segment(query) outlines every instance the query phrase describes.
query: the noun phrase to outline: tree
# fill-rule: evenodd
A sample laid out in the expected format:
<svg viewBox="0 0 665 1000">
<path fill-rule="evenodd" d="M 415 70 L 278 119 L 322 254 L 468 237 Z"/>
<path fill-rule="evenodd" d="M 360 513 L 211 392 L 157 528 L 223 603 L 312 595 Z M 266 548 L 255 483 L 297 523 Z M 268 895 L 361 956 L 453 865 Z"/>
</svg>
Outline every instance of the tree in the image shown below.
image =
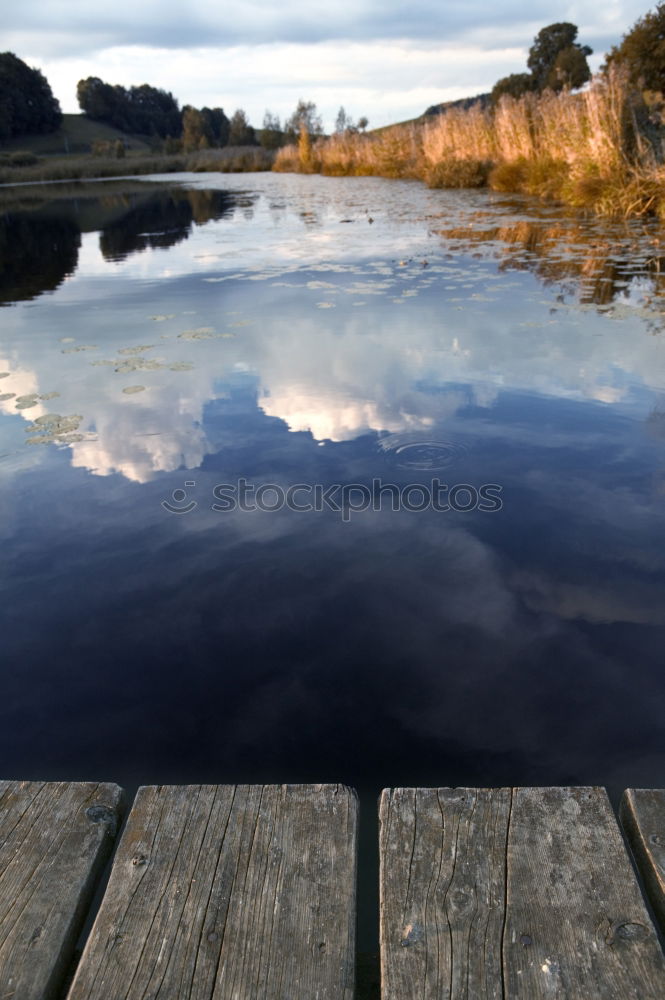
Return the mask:
<svg viewBox="0 0 665 1000">
<path fill-rule="evenodd" d="M 181 117 L 177 102 L 171 93 L 145 84 L 131 88 L 125 92 L 129 118 L 131 125 L 131 131 L 143 134 L 156 134 L 162 137 L 172 133 L 178 129 Z"/>
<path fill-rule="evenodd" d="M 226 145 L 229 139 L 230 123 L 228 118 L 221 107 L 217 107 L 213 108 L 203 107 L 200 112 L 204 122 L 205 133 L 210 145 L 222 147 Z"/>
<path fill-rule="evenodd" d="M 565 87 L 572 88 L 580 87 L 591 78 L 591 74 L 586 57 L 593 51 L 587 46 L 571 45 L 559 52 L 547 78 L 547 87 L 558 92 Z"/>
<path fill-rule="evenodd" d="M 364 132 L 370 122 L 366 116 L 361 116 L 357 123 L 357 128 L 362 132 Z"/>
<path fill-rule="evenodd" d="M 567 86 L 579 87 L 591 77 L 586 58 L 593 51 L 587 46 L 581 46 L 575 41 L 578 31 L 577 26 L 569 22 L 558 22 L 544 27 L 537 35 L 530 49 L 527 64 L 534 81 L 535 89 L 540 92 L 547 88 L 557 91 Z"/>
<path fill-rule="evenodd" d="M 119 112 L 118 105 L 118 96 L 113 86 L 104 82 L 98 77 L 89 77 L 79 81 L 77 85 L 77 99 L 82 112 L 90 119 L 110 123 Z"/>
<path fill-rule="evenodd" d="M 343 106 L 340 106 L 335 122 L 334 133 L 341 134 L 348 131 L 355 131 L 356 127 L 353 122 L 352 118 L 347 114 Z"/>
<path fill-rule="evenodd" d="M 314 102 L 306 102 L 300 99 L 295 111 L 285 123 L 284 130 L 289 142 L 294 142 L 298 141 L 301 133 L 301 128 L 304 126 L 310 138 L 321 136 L 323 132 L 322 122 Z"/>
<path fill-rule="evenodd" d="M 202 112 L 191 106 L 187 106 L 183 109 L 182 118 L 182 147 L 185 152 L 191 152 L 199 149 L 206 148 L 210 145 L 205 126 L 205 121 Z"/>
<path fill-rule="evenodd" d="M 629 75 L 632 82 L 652 91 L 665 92 L 665 3 L 659 3 L 656 8 L 639 19 L 622 39 L 621 43 L 610 50 L 602 70 L 606 72 L 611 64 L 623 63 L 628 67 Z"/>
<path fill-rule="evenodd" d="M 168 135 L 180 135 L 182 130 L 180 109 L 172 94 L 145 84 L 127 89 L 119 85 L 111 85 L 96 77 L 89 77 L 78 82 L 77 89 L 77 99 L 83 113 L 92 120 L 101 121 L 124 131 L 164 137 Z"/>
<path fill-rule="evenodd" d="M 237 109 L 231 117 L 230 123 L 228 143 L 232 146 L 252 145 L 256 144 L 255 130 L 249 123 L 244 109 Z"/>
<path fill-rule="evenodd" d="M 499 80 L 494 86 L 491 92 L 490 99 L 490 103 L 494 108 L 498 104 L 501 96 L 508 95 L 516 99 L 522 97 L 526 93 L 535 90 L 535 82 L 532 74 L 524 72 L 525 73 L 512 74 Z"/>
<path fill-rule="evenodd" d="M 259 139 L 262 146 L 266 149 L 276 149 L 283 145 L 284 137 L 279 117 L 266 110 L 264 116 L 262 128 Z"/>
<path fill-rule="evenodd" d="M 298 154 L 301 171 L 309 173 L 313 171 L 313 154 L 311 136 L 303 120 L 300 127 L 300 132 L 298 142 Z"/>
<path fill-rule="evenodd" d="M 47 80 L 38 69 L 30 67 L 11 52 L 0 53 L 0 139 L 6 139 L 18 135 L 33 133 L 48 133 L 58 128 L 62 120 L 62 115 L 59 103 L 53 94 Z"/>
</svg>

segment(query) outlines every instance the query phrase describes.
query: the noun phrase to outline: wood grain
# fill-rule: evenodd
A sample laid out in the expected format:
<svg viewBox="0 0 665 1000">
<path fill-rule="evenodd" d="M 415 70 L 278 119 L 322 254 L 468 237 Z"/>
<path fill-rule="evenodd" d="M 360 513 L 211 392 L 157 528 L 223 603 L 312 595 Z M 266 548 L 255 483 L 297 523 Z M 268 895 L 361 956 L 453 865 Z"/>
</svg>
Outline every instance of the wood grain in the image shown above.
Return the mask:
<svg viewBox="0 0 665 1000">
<path fill-rule="evenodd" d="M 338 785 L 260 786 L 160 786 L 140 788 L 114 861 L 108 887 L 67 1000 L 267 1000 L 349 1000 L 353 996 L 357 801 L 353 791 Z"/>
<path fill-rule="evenodd" d="M 556 998 L 560 1000 L 657 1000 L 665 995 L 665 965 L 606 794 L 601 788 L 517 789 L 392 789 L 383 792 L 380 810 L 382 1000 L 492 1000 Z"/>
<path fill-rule="evenodd" d="M 622 797 L 620 809 L 620 818 L 645 886 L 648 895 L 661 928 L 665 934 L 665 789 L 627 789 Z"/>
<path fill-rule="evenodd" d="M 0 781 L 0 997 L 4 1000 L 50 1000 L 58 994 L 70 961 L 80 928 L 100 873 L 111 849 L 120 816 L 122 792 L 115 784 Z"/>
<path fill-rule="evenodd" d="M 383 1000 L 397 1000 L 453 998 L 502 998 L 501 942 L 504 913 L 506 843 L 510 802 L 510 789 L 441 789 L 395 789 L 383 791 L 380 804 L 380 933 Z"/>
</svg>

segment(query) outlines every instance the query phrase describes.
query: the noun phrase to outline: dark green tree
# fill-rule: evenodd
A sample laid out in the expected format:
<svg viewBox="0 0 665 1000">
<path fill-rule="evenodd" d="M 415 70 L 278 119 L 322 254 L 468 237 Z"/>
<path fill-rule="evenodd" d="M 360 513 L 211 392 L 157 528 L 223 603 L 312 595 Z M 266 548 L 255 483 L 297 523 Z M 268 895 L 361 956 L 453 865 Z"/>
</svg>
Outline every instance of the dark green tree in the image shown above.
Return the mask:
<svg viewBox="0 0 665 1000">
<path fill-rule="evenodd" d="M 580 87 L 591 78 L 591 74 L 586 57 L 593 51 L 587 46 L 572 45 L 560 51 L 548 76 L 547 85 L 550 89 L 557 91 L 567 87 L 573 88 Z"/>
<path fill-rule="evenodd" d="M 179 126 L 181 117 L 177 102 L 169 92 L 144 84 L 129 89 L 126 93 L 127 111 L 132 131 L 146 135 L 155 134 L 163 137 L 169 134 L 175 134 Z"/>
<path fill-rule="evenodd" d="M 603 68 L 604 72 L 613 64 L 625 64 L 628 68 L 631 81 L 646 89 L 665 93 L 665 3 L 659 3 L 654 10 L 647 13 L 636 22 L 618 46 L 614 46 L 608 54 Z"/>
<path fill-rule="evenodd" d="M 110 85 L 97 77 L 89 77 L 77 83 L 77 99 L 82 112 L 90 119 L 110 124 L 122 129 L 127 128 L 126 113 L 127 94 L 123 87 Z"/>
<path fill-rule="evenodd" d="M 62 115 L 59 104 L 52 92 L 47 80 L 38 69 L 30 67 L 11 52 L 0 53 L 0 139 L 7 139 L 19 135 L 34 133 L 48 133 L 58 128 L 62 120 Z"/>
<path fill-rule="evenodd" d="M 110 85 L 95 76 L 79 81 L 77 88 L 77 98 L 82 111 L 90 119 L 103 122 L 123 131 L 164 137 L 180 135 L 182 129 L 180 109 L 172 94 L 145 84 L 127 89 L 119 85 Z"/>
<path fill-rule="evenodd" d="M 575 41 L 578 31 L 577 26 L 569 22 L 558 22 L 544 27 L 537 35 L 530 49 L 527 64 L 534 80 L 535 89 L 542 91 L 547 88 L 557 91 L 567 86 L 579 87 L 591 77 L 586 57 L 593 52 L 588 46 L 581 46 Z"/>
<path fill-rule="evenodd" d="M 200 112 L 204 122 L 205 133 L 211 146 L 223 147 L 228 143 L 230 127 L 230 122 L 223 109 L 218 107 L 214 108 L 202 107 Z"/>
<path fill-rule="evenodd" d="M 500 79 L 494 86 L 491 92 L 490 99 L 491 105 L 495 107 L 502 96 L 508 95 L 514 98 L 521 98 L 525 93 L 535 91 L 535 85 L 534 77 L 529 73 L 517 73 Z"/>
</svg>

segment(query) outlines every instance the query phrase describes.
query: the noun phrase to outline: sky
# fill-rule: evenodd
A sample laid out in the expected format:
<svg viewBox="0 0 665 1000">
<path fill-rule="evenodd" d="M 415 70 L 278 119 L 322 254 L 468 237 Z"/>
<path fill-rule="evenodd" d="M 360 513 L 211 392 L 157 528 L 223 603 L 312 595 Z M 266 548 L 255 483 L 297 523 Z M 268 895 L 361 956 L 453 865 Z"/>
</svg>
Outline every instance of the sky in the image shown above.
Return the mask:
<svg viewBox="0 0 665 1000">
<path fill-rule="evenodd" d="M 4 9 L 1 47 L 44 72 L 65 113 L 77 113 L 76 83 L 89 75 L 127 87 L 144 83 L 170 91 L 181 105 L 222 107 L 228 115 L 243 107 L 253 125 L 260 127 L 267 109 L 282 119 L 292 113 L 299 99 L 316 102 L 326 130 L 331 130 L 340 105 L 355 120 L 365 115 L 371 128 L 415 117 L 432 104 L 489 91 L 499 77 L 525 70 L 529 47 L 540 28 L 557 21 L 571 21 L 579 27 L 578 42 L 592 46 L 591 70 L 599 67 L 604 53 L 650 8 L 641 0 L 583 0 L 573 3 L 509 0 L 499 5 L 471 0 L 338 0 L 334 3 L 307 0 L 228 0 L 223 4 L 207 0 L 179 3 L 172 0 L 115 0 L 109 7 L 84 0 L 25 0 Z"/>
</svg>

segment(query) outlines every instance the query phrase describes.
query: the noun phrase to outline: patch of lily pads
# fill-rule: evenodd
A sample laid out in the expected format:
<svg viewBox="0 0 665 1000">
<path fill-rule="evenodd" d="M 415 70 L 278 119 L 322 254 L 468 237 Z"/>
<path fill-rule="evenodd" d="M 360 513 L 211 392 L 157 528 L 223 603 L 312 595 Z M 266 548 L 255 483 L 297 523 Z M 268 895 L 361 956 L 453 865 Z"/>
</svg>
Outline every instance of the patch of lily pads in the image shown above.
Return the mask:
<svg viewBox="0 0 665 1000">
<path fill-rule="evenodd" d="M 26 439 L 26 443 L 32 445 L 56 443 L 63 444 L 69 444 L 84 440 L 86 435 L 77 432 L 83 417 L 80 415 L 63 416 L 55 413 L 41 416 L 37 418 L 25 428 L 26 433 L 32 435 Z"/>
<path fill-rule="evenodd" d="M 31 408 L 37 405 L 41 401 L 46 401 L 58 397 L 60 394 L 56 392 L 43 393 L 45 394 L 31 393 L 17 396 L 15 404 L 16 409 L 21 410 Z M 5 398 L 10 398 L 16 394 L 5 394 Z"/>
</svg>

